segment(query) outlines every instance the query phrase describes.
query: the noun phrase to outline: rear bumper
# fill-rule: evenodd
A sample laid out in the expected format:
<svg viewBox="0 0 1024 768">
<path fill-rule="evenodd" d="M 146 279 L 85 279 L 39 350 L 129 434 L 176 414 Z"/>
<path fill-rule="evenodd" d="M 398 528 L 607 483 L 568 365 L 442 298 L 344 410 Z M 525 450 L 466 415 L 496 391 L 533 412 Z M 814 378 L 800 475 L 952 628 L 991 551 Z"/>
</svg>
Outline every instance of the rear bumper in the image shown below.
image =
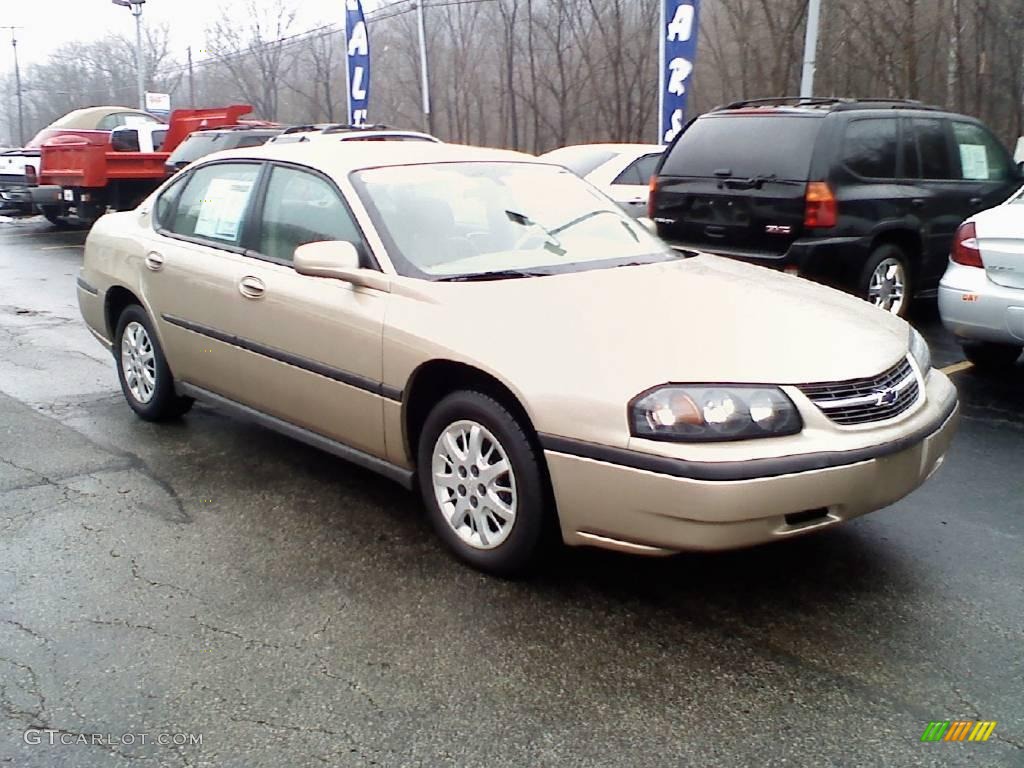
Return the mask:
<svg viewBox="0 0 1024 768">
<path fill-rule="evenodd" d="M 998 285 L 989 280 L 984 269 L 951 263 L 940 284 L 938 295 L 939 311 L 944 324 L 950 332 L 961 339 L 1018 345 L 1024 345 L 1024 289 L 1011 288 Z"/>
<path fill-rule="evenodd" d="M 63 203 L 62 194 L 63 190 L 61 186 L 54 185 L 32 187 L 31 198 L 36 205 L 45 205 L 49 206 L 54 205 L 58 205 Z"/>
<path fill-rule="evenodd" d="M 862 237 L 829 237 L 825 238 L 804 238 L 794 241 L 784 253 L 766 251 L 733 249 L 716 247 L 713 243 L 694 244 L 684 243 L 671 243 L 675 248 L 710 253 L 774 269 L 790 271 L 813 280 L 848 290 L 853 288 L 870 253 L 870 239 Z"/>
</svg>

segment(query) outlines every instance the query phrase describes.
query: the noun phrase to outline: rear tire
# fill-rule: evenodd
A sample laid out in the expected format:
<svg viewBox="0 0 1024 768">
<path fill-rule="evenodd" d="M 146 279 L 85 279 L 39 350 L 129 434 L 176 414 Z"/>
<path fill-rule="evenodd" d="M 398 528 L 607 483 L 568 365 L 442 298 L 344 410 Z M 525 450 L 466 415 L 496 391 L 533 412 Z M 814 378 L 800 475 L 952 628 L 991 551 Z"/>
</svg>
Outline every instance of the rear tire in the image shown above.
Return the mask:
<svg viewBox="0 0 1024 768">
<path fill-rule="evenodd" d="M 59 227 L 63 227 L 66 223 L 61 215 L 61 208 L 58 206 L 41 206 L 40 210 L 43 216 L 53 225 Z"/>
<path fill-rule="evenodd" d="M 422 497 L 434 529 L 445 544 L 460 559 L 478 569 L 502 577 L 515 577 L 531 570 L 543 552 L 549 518 L 548 496 L 539 458 L 523 426 L 501 402 L 477 391 L 458 391 L 442 399 L 429 414 L 421 432 L 418 449 L 418 475 Z"/>
<path fill-rule="evenodd" d="M 147 314 L 141 306 L 133 304 L 125 308 L 118 319 L 115 336 L 114 351 L 118 375 L 123 393 L 129 405 L 141 419 L 154 422 L 171 419 L 181 416 L 191 408 L 194 402 L 192 398 L 178 396 L 175 391 L 173 377 L 157 337 Z"/>
<path fill-rule="evenodd" d="M 1008 344 L 1001 344 L 989 342 L 966 342 L 961 345 L 965 355 L 974 366 L 983 371 L 1008 369 L 1013 367 L 1024 351 L 1024 347 Z"/>
<path fill-rule="evenodd" d="M 857 295 L 878 307 L 902 318 L 907 316 L 912 295 L 912 284 L 909 258 L 902 248 L 894 244 L 886 243 L 879 246 L 872 252 L 861 273 L 857 289 Z"/>
</svg>

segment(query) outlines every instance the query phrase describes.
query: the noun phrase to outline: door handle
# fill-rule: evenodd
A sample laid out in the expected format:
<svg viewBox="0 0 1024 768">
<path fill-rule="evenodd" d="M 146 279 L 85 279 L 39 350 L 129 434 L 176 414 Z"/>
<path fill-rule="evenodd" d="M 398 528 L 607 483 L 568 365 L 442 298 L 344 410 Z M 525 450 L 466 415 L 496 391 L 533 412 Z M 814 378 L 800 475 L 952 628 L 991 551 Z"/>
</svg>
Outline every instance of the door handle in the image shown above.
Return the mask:
<svg viewBox="0 0 1024 768">
<path fill-rule="evenodd" d="M 148 269 L 155 272 L 161 271 L 164 265 L 164 258 L 161 254 L 154 252 L 149 252 L 145 258 L 145 264 Z"/>
<path fill-rule="evenodd" d="M 969 200 L 970 205 L 976 207 L 981 205 L 985 200 L 981 197 L 974 197 Z"/>
<path fill-rule="evenodd" d="M 239 292 L 245 297 L 251 299 L 259 299 L 264 295 L 265 289 L 265 285 L 262 280 L 251 276 L 246 276 L 241 279 L 238 284 Z"/>
<path fill-rule="evenodd" d="M 918 198 L 913 200 L 912 198 L 911 205 L 916 208 L 923 208 L 927 202 L 923 199 Z"/>
</svg>

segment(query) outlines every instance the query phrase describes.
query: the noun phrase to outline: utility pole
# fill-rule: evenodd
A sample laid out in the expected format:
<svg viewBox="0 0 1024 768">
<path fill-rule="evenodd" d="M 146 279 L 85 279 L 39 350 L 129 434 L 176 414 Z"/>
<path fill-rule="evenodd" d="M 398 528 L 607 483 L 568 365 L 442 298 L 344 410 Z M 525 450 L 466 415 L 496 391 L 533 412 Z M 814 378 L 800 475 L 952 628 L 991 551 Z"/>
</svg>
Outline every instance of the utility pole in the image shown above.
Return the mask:
<svg viewBox="0 0 1024 768">
<path fill-rule="evenodd" d="M 194 74 L 193 64 L 192 47 L 188 46 L 187 50 L 190 102 L 190 106 L 194 108 L 196 104 Z"/>
<path fill-rule="evenodd" d="M 145 87 L 146 75 L 143 55 L 141 25 L 142 7 L 146 0 L 111 0 L 116 5 L 129 8 L 136 22 L 136 61 L 139 110 L 146 111 Z"/>
<path fill-rule="evenodd" d="M 11 41 L 13 52 L 17 99 L 18 119 L 18 138 L 19 146 L 23 146 L 25 142 L 24 131 L 23 100 L 17 44 L 16 31 L 22 27 L 6 26 L 3 28 L 11 31 Z"/>
<path fill-rule="evenodd" d="M 428 64 L 423 4 L 423 0 L 416 1 L 420 55 L 422 102 L 422 107 L 426 123 L 426 129 L 429 134 L 434 134 L 433 119 L 431 112 L 429 84 Z"/>
<path fill-rule="evenodd" d="M 818 42 L 820 19 L 821 0 L 809 0 L 808 7 L 807 27 L 805 41 L 804 58 L 800 94 L 802 98 L 812 97 L 814 93 L 814 83 L 816 68 L 816 57 Z"/>
</svg>

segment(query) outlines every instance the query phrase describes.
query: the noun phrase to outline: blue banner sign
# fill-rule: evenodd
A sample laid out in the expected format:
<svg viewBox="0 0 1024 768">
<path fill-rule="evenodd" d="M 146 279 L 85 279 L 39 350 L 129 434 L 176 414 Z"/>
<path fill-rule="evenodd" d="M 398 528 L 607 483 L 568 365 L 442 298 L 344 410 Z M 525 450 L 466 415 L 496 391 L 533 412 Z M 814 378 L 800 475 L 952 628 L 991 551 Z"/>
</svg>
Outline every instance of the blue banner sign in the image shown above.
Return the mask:
<svg viewBox="0 0 1024 768">
<path fill-rule="evenodd" d="M 660 31 L 661 65 L 660 88 L 660 119 L 659 136 L 663 143 L 670 143 L 685 124 L 686 118 L 688 94 L 696 59 L 699 25 L 699 0 L 662 0 L 662 18 Z"/>
<path fill-rule="evenodd" d="M 347 45 L 347 82 L 348 120 L 351 125 L 364 125 L 367 120 L 370 85 L 370 52 L 366 25 L 361 0 L 346 0 L 345 28 Z"/>
</svg>

